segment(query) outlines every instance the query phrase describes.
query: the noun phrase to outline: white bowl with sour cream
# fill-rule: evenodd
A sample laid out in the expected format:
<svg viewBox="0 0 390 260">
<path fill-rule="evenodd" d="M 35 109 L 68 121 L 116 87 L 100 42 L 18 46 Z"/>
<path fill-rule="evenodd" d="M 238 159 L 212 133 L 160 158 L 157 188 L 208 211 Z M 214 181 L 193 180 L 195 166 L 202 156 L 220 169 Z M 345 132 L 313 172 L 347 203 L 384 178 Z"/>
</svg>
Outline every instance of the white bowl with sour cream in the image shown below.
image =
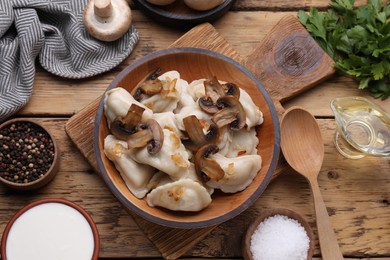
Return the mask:
<svg viewBox="0 0 390 260">
<path fill-rule="evenodd" d="M 33 260 L 37 259 L 42 260 L 52 260 L 56 259 L 67 260 L 93 260 L 98 259 L 99 249 L 99 238 L 98 231 L 94 222 L 90 215 L 82 208 L 74 203 L 64 199 L 43 199 L 29 204 L 16 213 L 9 222 L 4 231 L 1 244 L 2 260 Z"/>
</svg>

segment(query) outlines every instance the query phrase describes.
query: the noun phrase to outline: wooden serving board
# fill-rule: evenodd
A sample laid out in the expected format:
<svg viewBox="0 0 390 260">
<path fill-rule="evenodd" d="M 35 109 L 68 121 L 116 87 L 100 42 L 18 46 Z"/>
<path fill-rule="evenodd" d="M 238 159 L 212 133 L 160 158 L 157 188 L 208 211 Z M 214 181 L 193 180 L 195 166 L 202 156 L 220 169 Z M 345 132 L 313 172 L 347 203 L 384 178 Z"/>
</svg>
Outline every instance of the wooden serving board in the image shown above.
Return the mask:
<svg viewBox="0 0 390 260">
<path fill-rule="evenodd" d="M 253 72 L 255 76 L 259 79 L 270 94 L 280 116 L 284 110 L 280 102 L 308 89 L 330 76 L 335 72 L 332 59 L 316 44 L 314 40 L 294 16 L 288 15 L 277 24 L 248 58 L 244 58 L 232 48 L 226 40 L 222 38 L 212 25 L 205 23 L 193 28 L 172 44 L 169 48 L 178 47 L 194 47 L 208 49 L 221 53 L 244 65 Z M 129 212 L 141 229 L 166 259 L 176 259 L 184 254 L 213 230 L 216 226 L 199 229 L 177 229 L 160 226 L 144 219 L 134 213 Z M 69 119 L 65 127 L 66 132 L 96 171 L 98 170 L 93 149 L 93 132 L 95 115 L 100 101 L 100 97 Z M 288 165 L 281 159 L 273 175 L 273 179 L 281 174 Z"/>
</svg>

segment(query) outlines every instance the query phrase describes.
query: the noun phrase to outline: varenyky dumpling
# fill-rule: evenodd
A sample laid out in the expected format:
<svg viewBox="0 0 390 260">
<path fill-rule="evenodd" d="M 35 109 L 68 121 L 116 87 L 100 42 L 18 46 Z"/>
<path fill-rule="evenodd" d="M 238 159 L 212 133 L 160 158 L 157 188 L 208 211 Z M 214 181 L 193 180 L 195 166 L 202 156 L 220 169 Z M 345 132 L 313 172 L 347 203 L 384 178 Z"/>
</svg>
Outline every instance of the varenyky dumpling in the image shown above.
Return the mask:
<svg viewBox="0 0 390 260">
<path fill-rule="evenodd" d="M 130 158 L 126 155 L 127 151 L 127 143 L 123 141 L 117 139 L 112 135 L 108 135 L 104 141 L 104 151 L 106 155 L 114 164 L 116 168 L 120 173 L 127 186 L 134 196 L 138 198 L 143 198 L 149 191 L 147 185 L 150 180 L 154 174 L 155 170 L 152 166 L 137 163 Z"/>
<path fill-rule="evenodd" d="M 109 124 L 110 125 L 114 120 L 117 116 L 124 118 L 128 112 L 129 109 L 132 104 L 135 104 L 146 109 L 143 114 L 143 119 L 151 118 L 153 112 L 148 108 L 134 99 L 132 95 L 126 90 L 123 88 L 119 87 L 110 90 L 105 93 L 104 98 L 104 112 L 106 117 Z"/>
<path fill-rule="evenodd" d="M 217 181 L 210 179 L 206 184 L 213 188 L 220 189 L 226 193 L 233 193 L 241 191 L 251 184 L 253 180 L 256 176 L 261 167 L 262 161 L 261 157 L 258 155 L 245 155 L 233 158 L 228 158 L 218 153 L 212 155 L 210 155 L 209 158 L 216 161 L 221 167 L 225 173 L 223 178 Z"/>
<path fill-rule="evenodd" d="M 190 179 L 186 178 L 159 186 L 154 189 L 146 196 L 146 200 L 149 206 L 154 207 L 158 206 L 161 207 L 176 211 L 189 211 L 194 212 L 202 210 L 210 204 L 212 200 L 210 195 L 206 188 L 199 183 Z"/>
<path fill-rule="evenodd" d="M 243 107 L 245 111 L 246 115 L 246 127 L 248 130 L 253 127 L 254 127 L 263 123 L 263 115 L 259 108 L 254 103 L 252 99 L 248 93 L 244 90 L 240 88 L 240 96 L 239 100 Z"/>
<path fill-rule="evenodd" d="M 135 161 L 142 164 L 147 164 L 159 170 L 164 172 L 169 175 L 172 179 L 176 180 L 186 173 L 190 165 L 189 159 L 189 155 L 184 146 L 181 142 L 179 137 L 176 133 L 171 131 L 167 129 L 163 129 L 164 137 L 164 141 L 161 150 L 156 154 L 152 156 L 147 152 L 147 147 L 141 148 L 132 149 L 128 150 L 127 154 Z"/>
<path fill-rule="evenodd" d="M 161 113 L 154 113 L 152 117 L 154 119 L 158 122 L 162 129 L 168 129 L 175 133 L 180 137 L 182 134 L 181 130 L 179 128 L 178 123 L 176 119 L 176 115 L 172 112 L 165 112 Z"/>
<path fill-rule="evenodd" d="M 140 102 L 147 107 L 151 109 L 154 113 L 158 113 L 172 111 L 177 107 L 181 97 L 182 89 L 185 88 L 188 83 L 184 80 L 180 80 L 180 74 L 176 71 L 168 71 L 157 78 L 162 81 L 162 89 L 160 93 L 151 96 L 141 101 Z M 186 86 L 180 86 L 184 84 Z"/>
<path fill-rule="evenodd" d="M 185 131 L 185 128 L 183 123 L 183 119 L 191 115 L 195 115 L 199 120 L 210 121 L 211 117 L 210 115 L 201 110 L 197 104 L 191 104 L 193 105 L 184 106 L 180 111 L 175 114 L 176 124 L 179 130 L 180 129 L 181 131 Z"/>
<path fill-rule="evenodd" d="M 259 142 L 255 128 L 251 128 L 250 130 L 243 129 L 242 131 L 238 131 L 233 133 L 227 150 L 225 154 L 218 152 L 230 158 L 244 155 L 257 154 L 257 148 L 256 148 Z"/>
</svg>

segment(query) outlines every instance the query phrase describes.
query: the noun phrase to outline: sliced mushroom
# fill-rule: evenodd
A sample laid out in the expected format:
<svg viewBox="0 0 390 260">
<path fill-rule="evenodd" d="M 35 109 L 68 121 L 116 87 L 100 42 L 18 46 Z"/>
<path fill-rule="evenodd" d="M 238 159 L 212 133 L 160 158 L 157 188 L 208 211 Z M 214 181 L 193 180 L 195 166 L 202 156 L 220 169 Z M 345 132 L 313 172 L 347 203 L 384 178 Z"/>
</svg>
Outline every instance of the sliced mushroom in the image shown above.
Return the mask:
<svg viewBox="0 0 390 260">
<path fill-rule="evenodd" d="M 240 90 L 239 88 L 236 84 L 229 82 L 228 83 L 222 84 L 222 86 L 224 90 L 226 95 L 231 96 L 233 96 L 237 98 L 238 100 L 240 97 Z"/>
<path fill-rule="evenodd" d="M 164 135 L 163 131 L 161 127 L 157 121 L 153 119 L 147 119 L 147 120 L 137 125 L 136 132 L 128 136 L 127 140 L 128 148 L 138 148 L 147 146 L 148 153 L 152 155 L 156 154 L 161 150 L 164 140 Z"/>
<path fill-rule="evenodd" d="M 202 110 L 208 113 L 212 114 L 217 113 L 219 109 L 216 104 L 217 100 L 221 97 L 225 96 L 225 93 L 223 88 L 215 76 L 212 78 L 204 81 L 205 92 L 205 96 L 200 98 L 199 99 L 198 103 Z"/>
<path fill-rule="evenodd" d="M 144 95 L 151 96 L 157 94 L 161 92 L 163 87 L 162 83 L 158 78 L 158 77 L 161 72 L 161 68 L 158 68 L 152 72 L 145 77 L 145 78 L 141 80 L 133 90 L 131 94 L 132 94 L 134 98 L 138 101 L 140 101 L 144 99 Z"/>
<path fill-rule="evenodd" d="M 145 109 L 135 104 L 132 104 L 129 109 L 128 112 L 124 118 L 119 117 L 119 116 L 115 118 L 113 122 L 111 123 L 110 130 L 113 135 L 118 139 L 123 140 L 127 140 L 128 136 L 134 133 L 135 131 L 136 126 L 141 122 L 142 116 Z"/>
<path fill-rule="evenodd" d="M 126 0 L 90 0 L 87 5 L 84 11 L 83 18 L 84 24 L 87 31 L 94 37 L 100 40 L 109 42 L 114 41 L 118 39 L 124 35 L 129 29 L 132 23 L 131 10 Z"/>
<path fill-rule="evenodd" d="M 195 159 L 194 162 L 195 166 L 195 170 L 197 174 L 201 179 L 203 182 L 207 182 L 211 179 L 215 181 L 217 181 L 223 178 L 225 173 L 224 172 L 224 171 L 221 167 L 216 161 L 209 158 L 208 158 L 210 154 L 214 154 L 218 152 L 219 148 L 216 144 L 207 144 L 209 145 L 205 145 L 198 150 L 195 155 Z"/>
<path fill-rule="evenodd" d="M 244 109 L 242 105 L 238 99 L 233 96 L 224 96 L 217 101 L 217 106 L 222 107 L 222 109 L 213 115 L 212 120 L 218 127 L 222 127 L 230 124 L 230 130 L 237 131 L 241 129 L 245 126 L 246 114 Z"/>
<path fill-rule="evenodd" d="M 201 147 L 209 143 L 215 143 L 218 138 L 219 134 L 218 128 L 216 124 L 211 123 L 206 134 L 205 135 L 202 125 L 198 119 L 195 115 L 191 115 L 184 118 L 183 121 L 184 126 L 189 138 L 190 139 L 182 139 L 182 143 L 183 143 L 185 147 L 191 151 L 197 151 Z"/>
</svg>

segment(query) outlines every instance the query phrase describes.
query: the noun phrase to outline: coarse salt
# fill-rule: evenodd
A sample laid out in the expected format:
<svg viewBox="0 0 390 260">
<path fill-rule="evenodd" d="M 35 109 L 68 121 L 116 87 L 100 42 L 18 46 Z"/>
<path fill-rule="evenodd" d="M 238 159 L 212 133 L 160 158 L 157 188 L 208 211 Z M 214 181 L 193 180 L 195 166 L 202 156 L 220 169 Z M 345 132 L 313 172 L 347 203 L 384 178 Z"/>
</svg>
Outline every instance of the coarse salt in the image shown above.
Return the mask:
<svg viewBox="0 0 390 260">
<path fill-rule="evenodd" d="M 274 215 L 264 220 L 256 229 L 251 238 L 251 244 L 250 249 L 254 259 L 257 260 L 306 260 L 309 248 L 309 238 L 305 230 L 297 220 L 281 215 Z"/>
</svg>

